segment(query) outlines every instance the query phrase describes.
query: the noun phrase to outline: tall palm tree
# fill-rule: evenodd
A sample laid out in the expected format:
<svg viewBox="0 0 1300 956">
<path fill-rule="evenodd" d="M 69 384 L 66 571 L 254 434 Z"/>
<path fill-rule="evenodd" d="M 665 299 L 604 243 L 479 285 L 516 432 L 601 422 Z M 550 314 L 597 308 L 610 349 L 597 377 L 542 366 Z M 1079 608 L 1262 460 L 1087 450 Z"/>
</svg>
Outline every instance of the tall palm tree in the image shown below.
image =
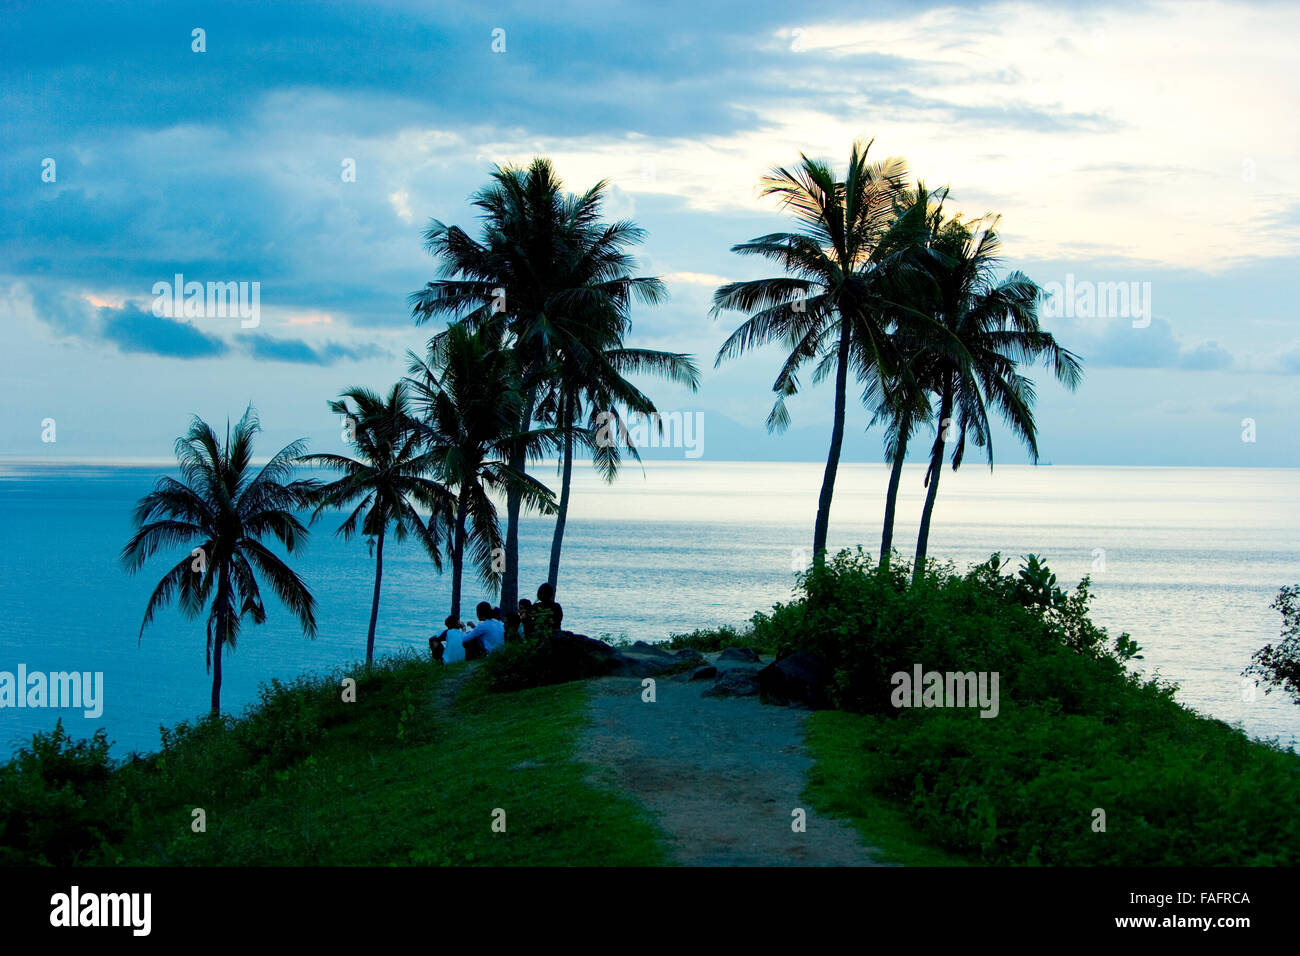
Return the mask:
<svg viewBox="0 0 1300 956">
<path fill-rule="evenodd" d="M 927 492 L 918 535 L 914 572 L 915 580 L 924 576 L 930 526 L 948 439 L 953 438 L 952 468 L 961 466 L 967 439 L 984 449 L 991 469 L 994 461 L 988 409 L 992 408 L 1029 450 L 1031 461 L 1037 462 L 1037 434 L 1033 411 L 1036 395 L 1032 381 L 1018 371 L 1020 364 L 1043 359 L 1058 380 L 1072 391 L 1083 378 L 1079 358 L 1059 345 L 1052 334 L 1041 330 L 1037 312 L 1043 291 L 1018 270 L 999 280 L 996 273 L 1000 249 L 996 216 L 970 222 L 955 217 L 944 224 L 930 249 L 938 291 L 936 320 L 942 330 L 925 343 L 927 387 L 938 398 L 936 430 L 925 478 Z"/>
<path fill-rule="evenodd" d="M 827 164 L 801 155 L 801 163 L 793 169 L 777 168 L 762 180 L 762 195 L 777 195 L 782 208 L 794 212 L 800 231 L 768 234 L 732 247 L 732 252 L 763 257 L 781 264 L 787 276 L 731 283 L 715 291 L 712 316 L 729 309 L 753 313 L 721 346 L 715 364 L 778 340 L 789 353 L 772 387 L 778 397 L 766 423 L 770 431 L 783 431 L 790 422 L 784 399 L 799 392 L 798 371 L 808 362 L 822 357 L 822 367 L 834 370 L 834 420 L 813 535 L 814 561 L 824 559 L 832 499 L 844 433 L 847 380 L 852 364 L 892 365 L 883 323 L 880 283 L 884 261 L 897 251 L 887 239 L 896 218 L 895 202 L 908 172 L 902 160 L 894 158 L 871 164 L 866 159 L 871 143 L 854 143 L 844 181 L 837 181 Z"/>
<path fill-rule="evenodd" d="M 137 529 L 123 549 L 120 558 L 128 573 L 136 573 L 159 549 L 184 548 L 184 556 L 161 579 L 147 602 L 139 638 L 157 610 L 178 598 L 181 610 L 192 620 L 208 606 L 206 651 L 207 669 L 212 673 L 211 716 L 220 715 L 223 647 L 234 649 L 244 616 L 260 625 L 266 617 L 258 574 L 297 618 L 308 637 L 316 636 L 315 601 L 303 581 L 262 541 L 269 536 L 279 541 L 290 555 L 304 544 L 309 533 L 292 512 L 304 506 L 311 482 L 290 482 L 294 460 L 306 450 L 302 439 L 285 446 L 255 474 L 251 467 L 254 436 L 261 428 L 251 405 L 222 445 L 213 430 L 196 415 L 187 433 L 174 444 L 181 478 L 159 477 L 153 490 L 139 501 L 132 516 Z"/>
<path fill-rule="evenodd" d="M 450 614 L 459 618 L 466 545 L 482 580 L 496 590 L 501 574 L 495 557 L 501 553 L 502 545 L 494 494 L 520 487 L 521 498 L 544 513 L 554 510 L 550 490 L 522 472 L 514 470 L 505 459 L 517 440 L 523 399 L 518 389 L 517 364 L 513 352 L 500 348 L 490 327 L 472 331 L 463 324 L 454 324 L 441 339 L 431 340 L 426 358 L 408 351 L 408 378 L 425 443 L 441 477 L 454 491 L 456 502 L 450 544 L 452 575 Z M 549 435 L 525 436 L 525 442 L 549 439 Z"/>
<path fill-rule="evenodd" d="M 906 263 L 890 275 L 887 296 L 893 304 L 889 336 L 898 363 L 892 375 L 872 378 L 866 396 L 875 409 L 871 424 L 886 422 L 885 456 L 891 465 L 882 526 L 880 565 L 887 565 L 892 557 L 897 498 L 909 440 L 933 414 L 927 388 L 929 353 L 924 347 L 926 341 L 944 333 L 936 318 L 939 286 L 933 275 L 934 258 L 928 254 L 943 225 L 943 205 L 948 195 L 947 188 L 931 191 L 921 182 L 901 198 L 896 229 L 903 225 Z"/>
<path fill-rule="evenodd" d="M 607 483 L 616 479 L 621 460 L 620 445 L 639 462 L 639 455 L 622 418 L 619 407 L 643 416 L 658 416 L 658 409 L 652 401 L 623 376 L 633 374 L 655 374 L 695 392 L 699 383 L 698 369 L 689 355 L 621 346 L 621 330 L 592 325 L 581 341 L 567 341 L 555 360 L 553 379 L 539 403 L 539 415 L 554 422 L 561 437 L 561 489 L 548 571 L 548 583 L 555 589 L 558 585 L 558 572 L 570 498 L 575 442 L 590 450 L 596 470 Z"/>
<path fill-rule="evenodd" d="M 439 530 L 448 520 L 453 496 L 433 475 L 435 460 L 422 449 L 421 432 L 412 419 L 406 385 L 399 380 L 383 398 L 368 388 L 350 387 L 328 405 L 332 411 L 351 421 L 350 441 L 358 457 L 321 453 L 299 457 L 300 464 L 342 472 L 342 477 L 314 491 L 314 522 L 326 509 L 356 506 L 335 533 L 347 540 L 360 531 L 371 543 L 375 559 L 375 578 L 366 647 L 366 664 L 372 664 L 382 579 L 384 542 L 390 526 L 399 542 L 413 534 L 441 571 Z M 418 508 L 428 509 L 429 517 L 425 520 Z"/>
<path fill-rule="evenodd" d="M 518 357 L 522 404 L 516 441 L 509 451 L 508 463 L 515 472 L 524 473 L 530 456 L 524 436 L 531 433 L 539 394 L 558 354 L 574 349 L 592 323 L 626 329 L 626 303 L 633 299 L 651 304 L 664 298 L 665 290 L 658 278 L 632 276 L 633 261 L 625 247 L 643 241 L 644 231 L 629 221 L 601 222 L 601 205 L 607 185 L 603 180 L 581 195 L 568 194 L 549 160 L 537 157 L 527 169 L 510 166 L 494 168 L 490 183 L 476 194 L 471 203 L 482 211 L 481 237 L 475 241 L 462 229 L 433 220 L 425 233 L 426 248 L 440 263 L 443 276 L 410 296 L 416 324 L 438 317 L 465 322 L 472 328 L 495 323 Z M 505 569 L 501 589 L 502 609 L 514 610 L 518 597 L 518 522 L 525 501 L 521 485 L 506 491 Z"/>
</svg>

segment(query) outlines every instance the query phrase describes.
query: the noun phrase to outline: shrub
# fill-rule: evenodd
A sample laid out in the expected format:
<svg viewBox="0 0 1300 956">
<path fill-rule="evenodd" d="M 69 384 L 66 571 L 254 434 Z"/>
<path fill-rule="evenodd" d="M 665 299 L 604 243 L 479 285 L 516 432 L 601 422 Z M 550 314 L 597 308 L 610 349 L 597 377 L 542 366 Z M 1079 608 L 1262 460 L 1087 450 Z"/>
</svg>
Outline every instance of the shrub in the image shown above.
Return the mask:
<svg viewBox="0 0 1300 956">
<path fill-rule="evenodd" d="M 114 780 L 107 736 L 101 729 L 88 741 L 75 741 L 64 731 L 61 719 L 50 733 L 35 733 L 31 746 L 22 748 L 14 759 L 0 769 L 0 865 L 37 865 L 68 866 L 90 861 L 125 832 L 125 796 Z"/>
<path fill-rule="evenodd" d="M 688 634 L 672 634 L 670 638 L 659 645 L 669 650 L 693 649 L 705 653 L 717 652 L 730 647 L 746 647 L 761 651 L 775 651 L 775 643 L 768 634 L 759 635 L 752 626 L 744 631 L 726 625 L 708 629 L 698 629 Z"/>
<path fill-rule="evenodd" d="M 823 658 L 834 670 L 833 696 L 838 707 L 870 716 L 855 725 L 863 735 L 859 785 L 899 803 L 916 827 L 943 846 L 986 863 L 1039 865 L 1295 865 L 1300 862 L 1300 821 L 1290 809 L 1300 802 L 1300 757 L 1275 745 L 1252 741 L 1239 731 L 1186 710 L 1174 701 L 1175 686 L 1133 675 L 1124 665 L 1141 650 L 1127 633 L 1113 641 L 1088 618 L 1089 581 L 1065 592 L 1044 562 L 1031 554 L 1012 576 L 998 554 L 960 576 L 949 567 L 933 567 L 913 586 L 901 561 L 880 569 L 861 553 L 845 552 L 806 573 L 801 600 L 778 606 L 755 627 L 775 634 L 785 650 L 806 650 Z M 966 708 L 894 708 L 889 704 L 890 674 L 920 663 L 926 671 L 999 671 L 999 713 L 994 720 Z M 1106 813 L 1105 832 L 1092 828 L 1096 809 Z"/>
<path fill-rule="evenodd" d="M 1062 591 L 1048 568 L 1031 554 L 1016 577 L 1005 575 L 999 554 L 959 576 L 946 566 L 933 566 L 923 578 L 913 584 L 906 563 L 896 560 L 880 568 L 861 549 L 841 553 L 802 576 L 802 598 L 755 618 L 755 636 L 776 646 L 779 653 L 802 650 L 824 660 L 835 675 L 830 695 L 838 708 L 861 713 L 897 714 L 890 702 L 893 675 L 921 664 L 926 671 L 998 672 L 1002 700 L 1055 700 L 1068 712 L 1085 711 L 1107 695 L 1109 687 L 1127 680 L 1123 663 L 1138 650 L 1126 633 L 1112 648 L 1107 633 L 1088 619 L 1089 581 L 1085 578 L 1072 593 Z"/>
</svg>

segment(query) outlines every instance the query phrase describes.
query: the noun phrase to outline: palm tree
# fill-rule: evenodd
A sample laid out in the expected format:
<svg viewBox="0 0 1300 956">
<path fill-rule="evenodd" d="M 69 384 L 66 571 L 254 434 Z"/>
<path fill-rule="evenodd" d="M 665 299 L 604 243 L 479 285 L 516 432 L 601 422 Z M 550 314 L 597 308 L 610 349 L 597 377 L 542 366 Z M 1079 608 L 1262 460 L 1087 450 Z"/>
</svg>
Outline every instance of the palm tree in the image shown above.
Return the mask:
<svg viewBox="0 0 1300 956">
<path fill-rule="evenodd" d="M 178 598 L 181 610 L 193 620 L 208 604 L 206 653 L 207 667 L 212 674 L 211 716 L 219 716 L 223 647 L 234 649 L 244 615 L 259 625 L 267 618 L 257 575 L 261 575 L 286 607 L 295 614 L 308 637 L 316 636 L 315 601 L 303 581 L 262 542 L 268 536 L 278 540 L 291 555 L 305 542 L 309 533 L 292 512 L 304 505 L 312 483 L 287 481 L 293 474 L 293 461 L 306 450 L 302 439 L 284 447 L 254 475 L 251 466 L 254 436 L 261 428 L 251 405 L 222 445 L 208 424 L 195 416 L 187 433 L 174 444 L 181 478 L 159 477 L 153 490 L 139 501 L 132 516 L 137 529 L 121 552 L 121 560 L 128 573 L 136 573 L 158 550 L 181 546 L 185 555 L 161 579 L 147 602 L 139 638 L 157 610 Z"/>
<path fill-rule="evenodd" d="M 938 398 L 938 417 L 925 480 L 927 491 L 917 541 L 914 580 L 924 576 L 930 526 L 948 438 L 955 438 L 951 459 L 953 470 L 960 466 L 968 436 L 977 447 L 984 447 L 992 469 L 993 453 L 988 411 L 991 406 L 1029 450 L 1031 461 L 1037 462 L 1037 432 L 1032 409 L 1037 396 L 1032 381 L 1018 372 L 1019 363 L 1042 358 L 1058 380 L 1073 391 L 1083 377 L 1078 357 L 1058 345 L 1053 335 L 1041 329 L 1038 317 L 1041 289 L 1018 270 L 999 280 L 996 275 L 1000 244 L 996 231 L 997 217 L 967 222 L 955 217 L 944 224 L 929 250 L 938 287 L 936 321 L 941 330 L 926 342 L 925 376 L 927 389 Z"/>
<path fill-rule="evenodd" d="M 891 464 L 881 536 L 880 565 L 890 563 L 898 492 L 909 440 L 933 414 L 926 385 L 929 354 L 923 346 L 926 340 L 944 333 L 936 320 L 938 285 L 932 273 L 933 257 L 927 254 L 943 226 L 943 205 L 949 193 L 946 187 L 932 192 L 920 183 L 901 198 L 896 227 L 904 236 L 906 263 L 890 276 L 886 294 L 894 306 L 889 334 L 893 352 L 899 361 L 892 376 L 876 376 L 869 384 L 867 398 L 876 405 L 871 425 L 886 421 L 885 457 Z"/>
<path fill-rule="evenodd" d="M 620 328 L 610 329 L 592 325 L 583 341 L 568 341 L 557 357 L 551 385 L 539 403 L 539 415 L 554 422 L 562 438 L 561 473 L 561 493 L 553 536 L 547 582 L 556 589 L 570 496 L 574 447 L 578 442 L 591 451 L 593 464 L 605 482 L 615 480 L 621 461 L 620 444 L 639 462 L 639 455 L 620 414 L 620 406 L 639 415 L 658 416 L 658 409 L 652 401 L 625 378 L 625 374 L 656 374 L 696 392 L 699 382 L 698 369 L 689 355 L 648 349 L 622 347 Z M 626 308 L 626 301 L 614 304 L 620 309 Z"/>
<path fill-rule="evenodd" d="M 626 304 L 633 299 L 652 304 L 664 298 L 665 288 L 657 278 L 631 276 L 632 260 L 625 247 L 643 240 L 645 232 L 628 220 L 605 224 L 599 219 L 606 182 L 602 181 L 581 195 L 567 194 L 549 159 L 536 158 L 527 169 L 496 166 L 489 184 L 471 200 L 482 212 L 481 239 L 474 240 L 460 228 L 433 220 L 425 233 L 426 248 L 440 263 L 443 276 L 410 296 L 416 324 L 437 316 L 467 323 L 472 330 L 487 324 L 497 325 L 518 358 L 519 390 L 523 398 L 517 435 L 506 460 L 513 471 L 524 473 L 529 457 L 527 441 L 522 437 L 531 433 L 539 394 L 558 354 L 579 352 L 577 347 L 592 324 L 626 329 Z M 515 610 L 518 597 L 518 521 L 525 502 L 522 485 L 508 488 L 501 603 L 504 610 Z"/>
<path fill-rule="evenodd" d="M 425 444 L 443 480 L 454 490 L 456 502 L 450 545 L 452 580 L 450 614 L 459 618 L 466 545 L 481 578 L 496 590 L 501 571 L 495 559 L 502 547 L 498 516 L 493 494 L 519 487 L 522 499 L 545 513 L 554 510 L 550 490 L 522 472 L 514 471 L 504 458 L 515 444 L 523 400 L 517 388 L 518 376 L 514 353 L 494 343 L 491 327 L 472 331 L 464 324 L 454 324 L 442 338 L 431 340 L 425 359 L 409 352 L 407 384 L 412 388 Z M 550 435 L 524 436 L 526 443 L 549 439 Z"/>
<path fill-rule="evenodd" d="M 837 181 L 827 165 L 804 156 L 794 169 L 777 168 L 762 180 L 762 194 L 779 196 L 781 207 L 794 213 L 801 231 L 773 233 L 733 247 L 732 252 L 766 258 L 782 264 L 787 276 L 726 284 L 715 292 L 712 316 L 729 309 L 753 313 L 721 346 L 715 364 L 779 340 L 789 352 L 772 388 L 778 397 L 767 421 L 769 431 L 783 431 L 790 422 L 784 399 L 799 392 L 798 371 L 809 361 L 822 357 L 821 369 L 834 369 L 834 416 L 831 439 L 819 500 L 813 540 L 814 561 L 824 560 L 831 504 L 844 431 L 847 382 L 851 364 L 865 374 L 870 366 L 893 366 L 883 325 L 881 286 L 884 262 L 899 251 L 888 238 L 896 217 L 895 202 L 907 173 L 903 161 L 895 158 L 876 163 L 866 161 L 871 142 L 854 143 L 844 181 Z"/>
<path fill-rule="evenodd" d="M 347 540 L 359 530 L 371 543 L 375 559 L 375 579 L 366 648 L 366 664 L 372 664 L 383 569 L 383 548 L 390 525 L 398 542 L 413 534 L 441 571 L 439 527 L 449 519 L 452 497 L 447 488 L 432 476 L 436 461 L 422 449 L 421 433 L 411 417 L 406 384 L 398 381 L 384 397 L 362 387 L 350 387 L 328 406 L 350 422 L 349 440 L 359 457 L 323 453 L 301 456 L 300 464 L 340 471 L 343 477 L 316 490 L 310 499 L 316 506 L 313 522 L 327 509 L 356 506 L 335 533 Z M 430 511 L 427 520 L 419 513 L 420 506 Z"/>
</svg>

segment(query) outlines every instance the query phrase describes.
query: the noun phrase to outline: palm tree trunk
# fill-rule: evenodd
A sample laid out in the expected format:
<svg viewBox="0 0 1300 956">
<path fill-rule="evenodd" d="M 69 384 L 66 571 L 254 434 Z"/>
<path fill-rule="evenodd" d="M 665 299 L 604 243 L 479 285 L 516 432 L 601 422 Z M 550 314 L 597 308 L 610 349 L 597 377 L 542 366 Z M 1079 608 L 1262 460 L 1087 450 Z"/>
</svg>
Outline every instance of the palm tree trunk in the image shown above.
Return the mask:
<svg viewBox="0 0 1300 956">
<path fill-rule="evenodd" d="M 382 554 L 386 525 L 380 528 L 376 549 L 376 573 L 366 651 L 366 663 L 368 667 L 373 661 L 375 635 L 380 596 L 383 563 Z"/>
<path fill-rule="evenodd" d="M 830 447 L 821 490 L 814 532 L 813 549 L 814 564 L 824 563 L 831 504 L 841 450 L 845 421 L 846 390 L 851 329 L 848 319 L 841 316 L 841 333 L 838 347 L 834 420 Z"/>
<path fill-rule="evenodd" d="M 944 389 L 941 401 L 937 432 L 931 455 L 928 477 L 928 488 L 919 529 L 913 578 L 914 583 L 920 580 L 924 575 L 931 519 L 942 469 L 945 441 L 944 436 L 951 413 L 952 395 L 951 386 Z"/>
<path fill-rule="evenodd" d="M 452 583 L 450 615 L 459 619 L 462 590 L 463 558 L 466 533 L 465 528 L 468 488 L 463 488 L 458 499 L 453 545 L 452 562 Z"/>
<path fill-rule="evenodd" d="M 898 438 L 898 446 L 892 465 L 887 492 L 879 562 L 881 567 L 887 567 L 890 562 L 892 554 L 892 542 L 896 511 L 897 496 L 904 462 L 906 456 L 907 434 L 903 431 Z"/>
<path fill-rule="evenodd" d="M 561 495 L 558 508 L 549 563 L 548 581 L 553 590 L 557 587 L 562 543 L 567 521 L 567 512 L 570 495 L 573 457 L 573 436 L 571 431 L 573 406 L 571 397 L 565 395 L 561 420 L 566 430 L 564 437 Z"/>
<path fill-rule="evenodd" d="M 228 626 L 229 584 L 228 571 L 223 567 L 219 579 L 217 597 L 217 625 L 213 651 L 213 676 L 210 705 L 210 715 L 215 718 L 220 716 L 220 696 L 222 684 L 222 650 L 227 637 Z"/>
<path fill-rule="evenodd" d="M 518 550 L 519 521 L 522 504 L 522 489 L 512 484 L 507 490 L 507 520 L 504 547 L 504 572 L 501 585 L 501 608 L 503 615 L 517 610 L 519 573 Z M 522 474 L 526 467 L 526 450 L 521 443 L 516 442 L 511 449 L 508 460 L 511 469 Z M 534 397 L 530 394 L 525 402 L 519 430 L 527 432 L 531 425 Z"/>
</svg>

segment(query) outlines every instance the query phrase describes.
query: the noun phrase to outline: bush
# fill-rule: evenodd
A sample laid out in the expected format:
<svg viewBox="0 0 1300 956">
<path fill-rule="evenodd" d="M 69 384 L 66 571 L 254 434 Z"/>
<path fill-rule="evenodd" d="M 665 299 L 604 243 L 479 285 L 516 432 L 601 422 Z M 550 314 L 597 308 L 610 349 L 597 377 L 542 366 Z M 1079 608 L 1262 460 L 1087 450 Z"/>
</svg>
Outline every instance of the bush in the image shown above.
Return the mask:
<svg viewBox="0 0 1300 956">
<path fill-rule="evenodd" d="M 1295 703 L 1300 704 L 1300 586 L 1287 586 L 1282 589 L 1270 606 L 1282 614 L 1282 639 L 1276 644 L 1270 644 L 1256 651 L 1244 673 L 1254 675 L 1264 683 L 1266 694 L 1279 688 L 1292 697 Z"/>
<path fill-rule="evenodd" d="M 1085 578 L 1072 594 L 1061 591 L 1049 570 L 1031 554 L 1017 577 L 1005 576 L 999 554 L 959 576 L 946 567 L 934 567 L 914 584 L 907 563 L 896 560 L 880 568 L 860 549 L 844 552 L 808 571 L 801 580 L 802 598 L 755 618 L 754 631 L 758 640 L 775 645 L 779 653 L 803 651 L 822 659 L 835 674 L 830 694 L 837 708 L 860 713 L 898 714 L 890 702 L 893 675 L 919 664 L 927 671 L 998 672 L 1001 700 L 1055 701 L 1067 712 L 1083 712 L 1097 705 L 1117 682 L 1127 682 L 1124 662 L 1138 651 L 1126 633 L 1111 646 L 1107 633 L 1088 620 L 1089 581 Z"/>
<path fill-rule="evenodd" d="M 804 650 L 823 658 L 834 670 L 832 693 L 837 707 L 869 716 L 857 725 L 862 734 L 861 786 L 899 803 L 915 826 L 942 846 L 985 863 L 1036 865 L 1295 865 L 1300 862 L 1300 822 L 1291 809 L 1300 801 L 1300 757 L 1275 745 L 1252 741 L 1239 731 L 1180 707 L 1173 698 L 1176 687 L 1156 680 L 1144 681 L 1124 666 L 1141 650 L 1126 633 L 1114 640 L 1088 619 L 1089 581 L 1066 593 L 1046 565 L 1032 554 L 1012 576 L 998 554 L 960 576 L 949 567 L 934 567 L 915 585 L 901 562 L 880 569 L 861 553 L 843 552 L 802 579 L 803 598 L 777 607 L 755 625 L 776 637 L 784 650 Z M 969 708 L 894 708 L 889 701 L 892 675 L 918 664 L 928 671 L 999 672 L 999 714 L 992 720 Z M 1097 808 L 1106 813 L 1105 832 L 1092 829 Z"/>
<path fill-rule="evenodd" d="M 109 757 L 109 744 L 102 729 L 89 741 L 74 742 L 58 724 L 51 734 L 39 734 L 7 764 L 0 767 L 0 864 L 66 865 L 120 863 L 120 846 L 147 844 L 150 858 L 170 859 L 189 831 L 190 811 L 198 805 L 210 810 L 254 799 L 287 782 L 293 774 L 312 772 L 316 752 L 331 726 L 354 722 L 340 731 L 347 734 L 366 722 L 384 729 L 382 739 L 406 747 L 432 734 L 431 721 L 415 718 L 434 666 L 421 657 L 399 656 L 353 671 L 357 681 L 357 703 L 340 704 L 342 673 L 289 682 L 274 680 L 259 689 L 259 699 L 240 716 L 207 717 L 161 729 L 161 751 L 116 765 Z M 144 819 L 153 821 L 154 831 L 145 833 Z"/>
<path fill-rule="evenodd" d="M 115 782 L 107 737 L 101 729 L 88 741 L 75 741 L 65 732 L 60 719 L 52 732 L 34 734 L 32 746 L 21 749 L 14 759 L 0 769 L 0 865 L 34 865 L 65 866 L 88 862 L 96 857 L 104 846 L 120 838 L 125 831 L 125 796 Z"/>
<path fill-rule="evenodd" d="M 775 643 L 766 635 L 758 635 L 752 626 L 748 629 L 742 631 L 730 626 L 724 626 L 708 629 L 698 629 L 688 634 L 674 634 L 659 646 L 669 650 L 693 649 L 705 653 L 717 652 L 730 647 L 743 647 L 752 648 L 758 651 L 775 651 Z"/>
</svg>

